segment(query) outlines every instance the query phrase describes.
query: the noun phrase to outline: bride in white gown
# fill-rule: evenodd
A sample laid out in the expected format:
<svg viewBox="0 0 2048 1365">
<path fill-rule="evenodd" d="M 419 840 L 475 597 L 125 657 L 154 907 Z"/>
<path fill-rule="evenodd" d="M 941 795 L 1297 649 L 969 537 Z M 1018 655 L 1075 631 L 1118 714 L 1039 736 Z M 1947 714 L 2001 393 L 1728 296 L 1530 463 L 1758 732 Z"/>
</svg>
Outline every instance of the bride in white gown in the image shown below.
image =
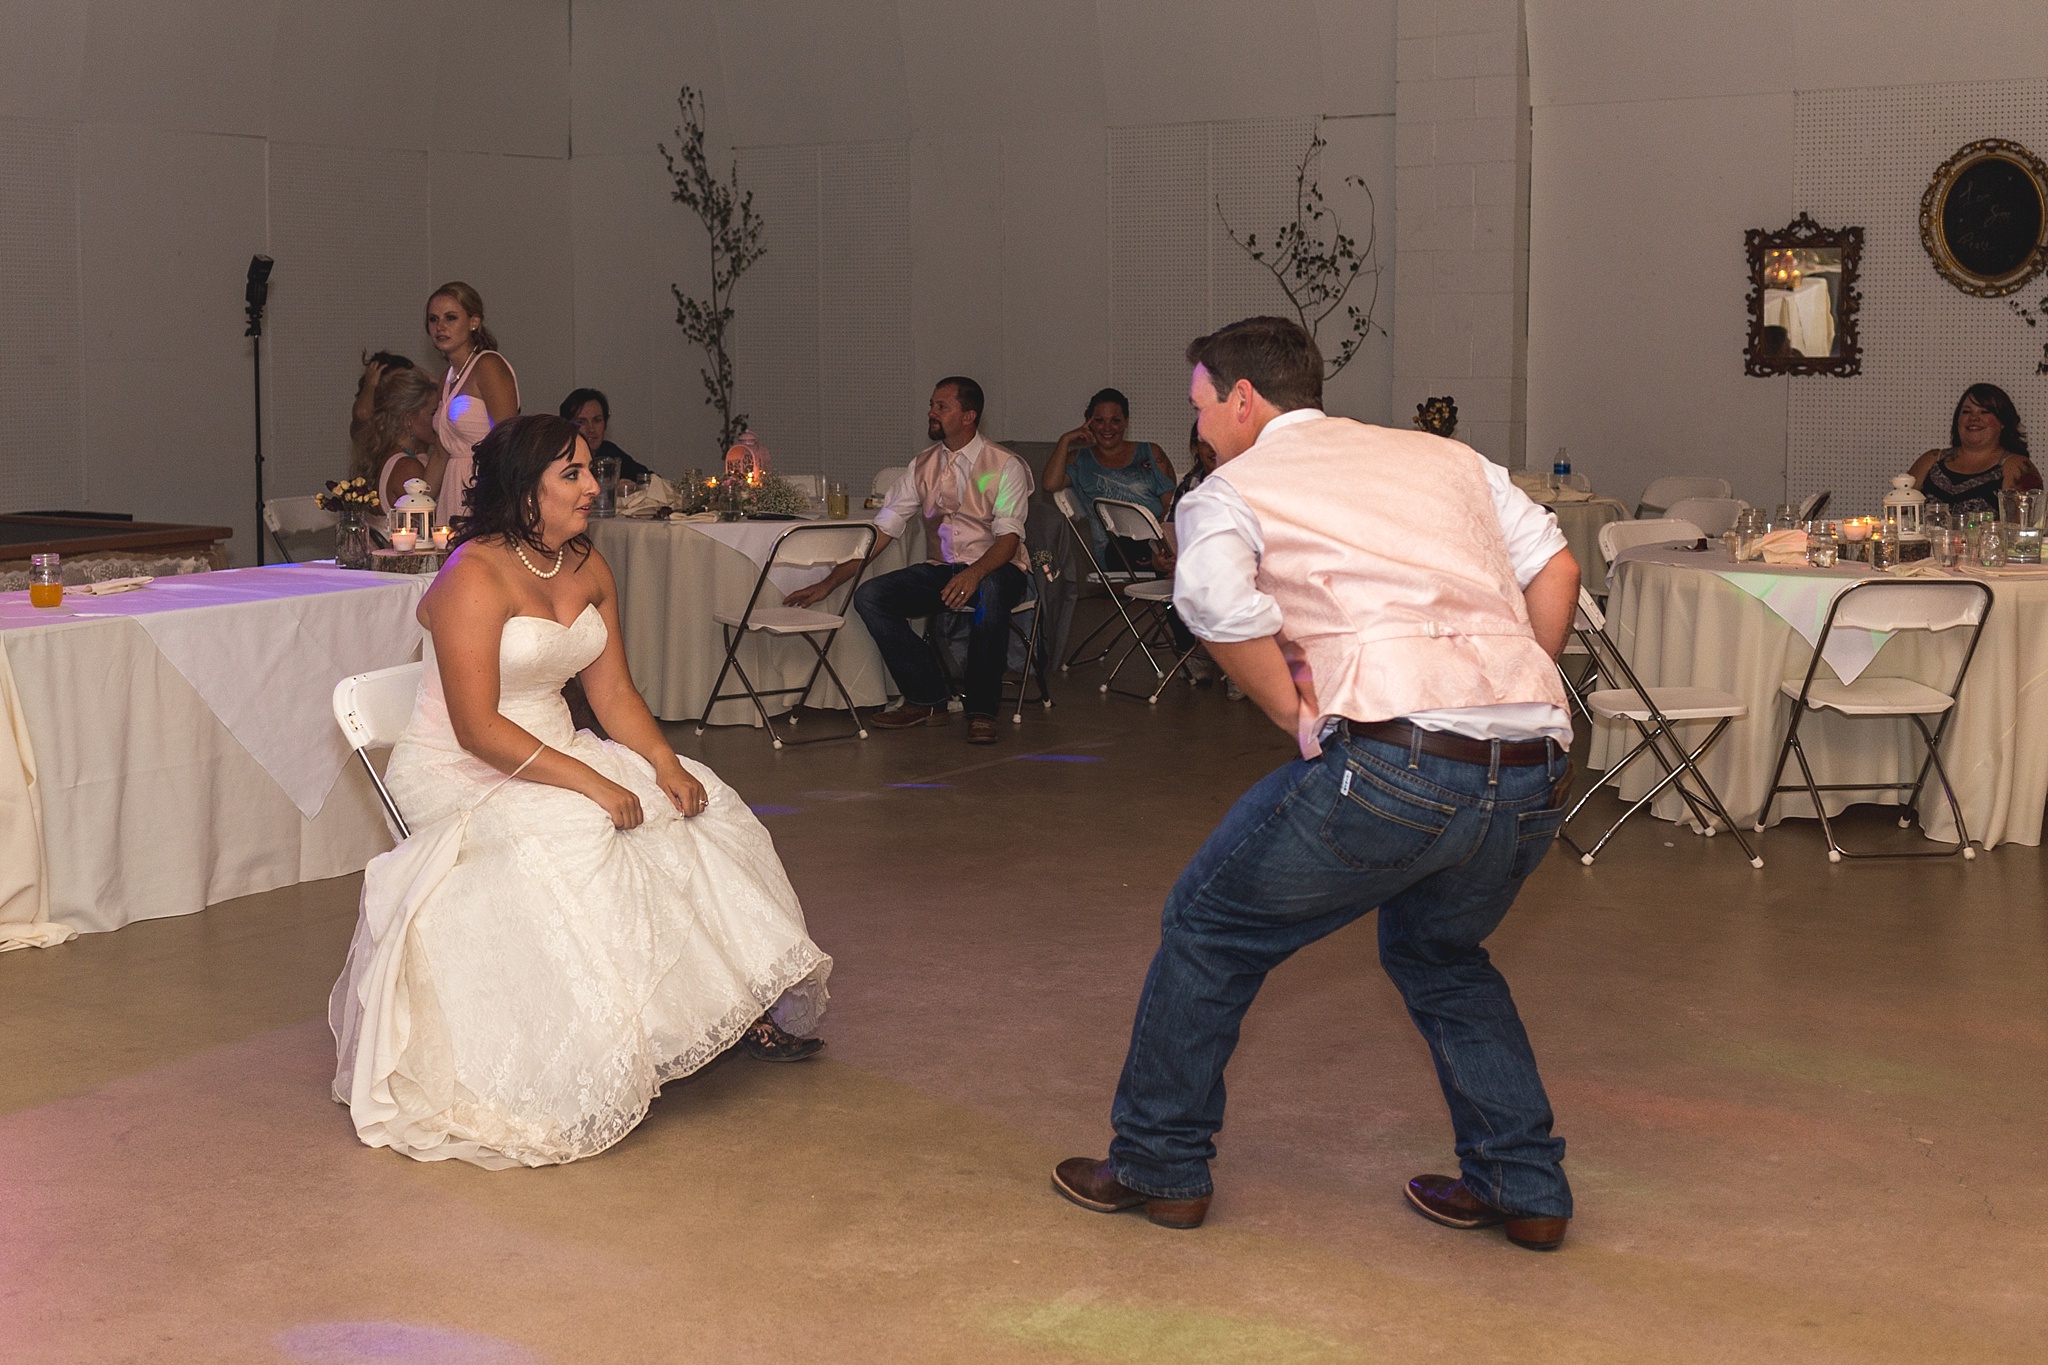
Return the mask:
<svg viewBox="0 0 2048 1365">
<path fill-rule="evenodd" d="M 527 416 L 502 424 L 478 447 L 473 519 L 419 609 L 433 641 L 413 718 L 391 753 L 386 780 L 414 835 L 366 870 L 359 926 L 329 1006 L 339 1062 L 334 1088 L 364 1142 L 424 1160 L 457 1158 L 490 1168 L 565 1162 L 601 1152 L 634 1128 L 663 1082 L 694 1071 L 739 1041 L 764 1060 L 802 1060 L 823 1045 L 807 1035 L 824 1009 L 831 960 L 808 939 L 801 910 L 767 833 L 742 800 L 708 768 L 673 754 L 631 683 L 619 638 L 616 593 L 609 569 L 583 536 L 596 490 L 576 428 L 557 417 Z M 559 689 L 578 672 L 594 711 L 615 742 L 574 730 Z"/>
</svg>

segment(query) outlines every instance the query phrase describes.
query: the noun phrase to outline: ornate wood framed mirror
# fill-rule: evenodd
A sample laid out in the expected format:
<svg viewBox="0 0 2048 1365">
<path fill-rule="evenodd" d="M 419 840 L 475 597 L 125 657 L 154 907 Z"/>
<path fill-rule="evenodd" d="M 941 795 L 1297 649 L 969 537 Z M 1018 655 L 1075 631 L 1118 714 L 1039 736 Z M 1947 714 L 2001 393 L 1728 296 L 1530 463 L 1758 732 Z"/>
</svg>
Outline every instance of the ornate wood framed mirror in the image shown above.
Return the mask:
<svg viewBox="0 0 2048 1365">
<path fill-rule="evenodd" d="M 1978 297 L 1998 297 L 2016 292 L 2048 265 L 2048 166 L 2021 144 L 2005 139 L 1982 139 L 1965 145 L 1937 169 L 1920 205 L 1921 239 L 1937 270 L 1961 291 Z"/>
<path fill-rule="evenodd" d="M 1863 238 L 1862 227 L 1824 228 L 1803 212 L 1783 230 L 1750 229 L 1745 233 L 1750 283 L 1748 302 L 1750 325 L 1744 372 L 1749 375 L 1823 374 L 1847 377 L 1861 372 L 1857 317 L 1861 302 L 1857 286 Z"/>
</svg>

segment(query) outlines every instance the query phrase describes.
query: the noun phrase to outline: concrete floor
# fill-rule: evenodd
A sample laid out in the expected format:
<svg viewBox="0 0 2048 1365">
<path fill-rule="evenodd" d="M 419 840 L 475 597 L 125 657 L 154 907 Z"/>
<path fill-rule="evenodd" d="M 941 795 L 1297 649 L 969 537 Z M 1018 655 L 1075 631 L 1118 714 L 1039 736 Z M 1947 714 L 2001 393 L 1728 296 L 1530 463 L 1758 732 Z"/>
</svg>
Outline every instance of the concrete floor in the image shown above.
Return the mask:
<svg viewBox="0 0 2048 1365">
<path fill-rule="evenodd" d="M 327 1092 L 334 1057 L 323 1009 L 353 922 L 357 878 L 301 886 L 0 961 L 0 1359 L 9 1362 L 774 1362 L 2039 1361 L 2048 1358 L 2048 966 L 2041 851 L 2008 846 L 1970 863 L 1827 865 L 1810 824 L 1773 830 L 1754 874 L 1731 845 L 1640 822 L 1591 870 L 1559 852 L 1540 868 L 1491 946 L 1518 993 L 1567 1139 L 1580 1212 L 1565 1249 L 1547 1257 L 1423 1223 L 1399 1197 L 1409 1175 L 1453 1168 L 1447 1119 L 1424 1050 L 1376 963 L 1369 921 L 1302 953 L 1273 976 L 1243 1032 L 1209 1225 L 1190 1234 L 1076 1210 L 1046 1188 L 1055 1160 L 1105 1148 L 1107 1108 L 1162 899 L 1178 869 L 1238 791 L 1286 756 L 1285 741 L 1245 705 L 1177 687 L 1158 708 L 1100 696 L 1080 672 L 993 751 L 966 747 L 961 725 L 777 753 L 746 729 L 674 735 L 764 809 L 821 944 L 837 958 L 824 1058 L 785 1069 L 732 1057 L 666 1092 L 644 1125 L 607 1155 L 564 1168 L 490 1172 L 363 1149 Z"/>
</svg>

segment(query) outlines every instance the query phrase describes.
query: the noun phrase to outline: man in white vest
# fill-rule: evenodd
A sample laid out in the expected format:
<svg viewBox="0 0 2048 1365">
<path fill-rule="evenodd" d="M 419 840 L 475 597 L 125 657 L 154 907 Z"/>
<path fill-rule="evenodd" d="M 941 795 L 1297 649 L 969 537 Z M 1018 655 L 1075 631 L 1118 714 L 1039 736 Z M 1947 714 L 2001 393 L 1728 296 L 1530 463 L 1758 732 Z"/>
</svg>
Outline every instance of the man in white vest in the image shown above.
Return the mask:
<svg viewBox="0 0 2048 1365">
<path fill-rule="evenodd" d="M 969 743 L 990 745 L 997 741 L 1002 677 L 1009 652 L 1011 614 L 1028 586 L 1029 560 L 1023 544 L 1033 478 L 1029 466 L 1014 453 L 979 436 L 978 426 L 985 399 L 980 385 L 966 376 L 950 376 L 936 384 L 928 412 L 928 435 L 935 443 L 918 454 L 889 492 L 874 521 L 880 533 L 869 560 L 921 519 L 925 527 L 928 561 L 868 580 L 855 593 L 854 604 L 902 693 L 902 704 L 869 719 L 881 729 L 946 723 L 950 696 L 945 677 L 929 645 L 909 623 L 946 611 L 971 611 L 964 683 Z M 805 607 L 829 594 L 855 572 L 860 561 L 848 561 L 819 582 L 787 595 L 786 604 Z"/>
<path fill-rule="evenodd" d="M 1113 1110 L 1109 1159 L 1072 1158 L 1055 1169 L 1056 1190 L 1100 1213 L 1143 1207 L 1156 1224 L 1198 1227 L 1213 1193 L 1208 1166 L 1224 1110 L 1223 1076 L 1243 1018 L 1267 973 L 1296 951 L 1376 909 L 1380 958 L 1430 1048 L 1451 1116 L 1461 1175 L 1419 1175 L 1405 1191 L 1416 1212 L 1450 1228 L 1502 1227 L 1517 1245 L 1548 1251 L 1562 1243 L 1573 1207 L 1550 1107 L 1509 988 L 1482 946 L 1550 845 L 1563 816 L 1571 728 L 1555 660 L 1574 615 L 1580 572 L 1551 516 L 1514 488 L 1505 471 L 1454 440 L 1327 417 L 1320 409 L 1324 364 L 1312 338 L 1291 319 L 1248 318 L 1189 345 L 1190 397 L 1219 467 L 1179 503 L 1175 606 L 1218 663 L 1299 746 L 1300 756 L 1247 791 L 1185 869 L 1164 906 L 1161 942 L 1145 981 Z"/>
</svg>

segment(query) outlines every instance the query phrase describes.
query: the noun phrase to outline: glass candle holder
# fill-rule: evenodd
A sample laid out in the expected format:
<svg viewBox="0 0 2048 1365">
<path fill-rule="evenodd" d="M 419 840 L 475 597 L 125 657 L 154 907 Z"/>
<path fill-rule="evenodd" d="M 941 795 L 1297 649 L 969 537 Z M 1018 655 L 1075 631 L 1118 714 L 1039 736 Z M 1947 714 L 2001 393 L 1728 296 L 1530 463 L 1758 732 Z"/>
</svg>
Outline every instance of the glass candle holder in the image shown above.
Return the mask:
<svg viewBox="0 0 2048 1365">
<path fill-rule="evenodd" d="M 53 608 L 62 605 L 63 589 L 59 556 L 56 552 L 31 555 L 29 599 L 32 606 L 38 608 Z"/>
</svg>

